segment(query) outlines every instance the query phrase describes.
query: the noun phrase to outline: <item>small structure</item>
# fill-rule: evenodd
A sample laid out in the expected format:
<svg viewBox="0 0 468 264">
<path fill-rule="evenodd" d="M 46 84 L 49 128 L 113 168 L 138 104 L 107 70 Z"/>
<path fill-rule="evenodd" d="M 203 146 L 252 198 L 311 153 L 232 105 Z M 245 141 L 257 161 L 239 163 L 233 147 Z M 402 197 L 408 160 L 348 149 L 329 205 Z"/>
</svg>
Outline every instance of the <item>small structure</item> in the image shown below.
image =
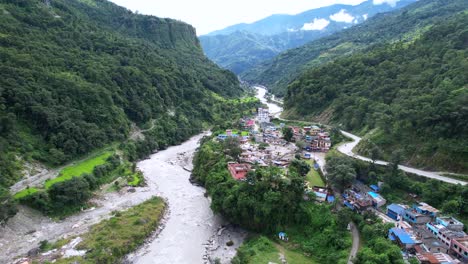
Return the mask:
<svg viewBox="0 0 468 264">
<path fill-rule="evenodd" d="M 278 237 L 280 240 L 287 241 L 289 240 L 287 234 L 284 232 L 279 232 Z"/>
<path fill-rule="evenodd" d="M 445 227 L 450 230 L 455 231 L 463 231 L 464 227 L 464 224 L 458 220 L 453 217 L 447 217 L 449 216 L 442 217 L 442 216 L 436 218 L 436 223 L 441 225 Z"/>
<path fill-rule="evenodd" d="M 426 203 L 421 202 L 421 203 L 414 205 L 413 206 L 413 207 L 418 213 L 431 216 L 431 217 L 435 217 L 438 215 L 439 211 L 439 210 L 433 207 Z"/>
<path fill-rule="evenodd" d="M 251 169 L 251 165 L 249 164 L 241 163 L 243 164 L 237 163 L 228 163 L 228 168 L 230 172 L 232 177 L 237 180 L 243 180 L 245 179 L 247 174 Z"/>
<path fill-rule="evenodd" d="M 376 185 L 370 185 L 370 188 L 375 192 L 379 192 L 380 190 L 380 188 Z"/>
<path fill-rule="evenodd" d="M 388 236 L 390 240 L 394 241 L 403 249 L 409 249 L 415 246 L 416 244 L 415 239 L 414 241 L 411 237 L 405 230 L 397 228 L 391 228 Z"/>
</svg>

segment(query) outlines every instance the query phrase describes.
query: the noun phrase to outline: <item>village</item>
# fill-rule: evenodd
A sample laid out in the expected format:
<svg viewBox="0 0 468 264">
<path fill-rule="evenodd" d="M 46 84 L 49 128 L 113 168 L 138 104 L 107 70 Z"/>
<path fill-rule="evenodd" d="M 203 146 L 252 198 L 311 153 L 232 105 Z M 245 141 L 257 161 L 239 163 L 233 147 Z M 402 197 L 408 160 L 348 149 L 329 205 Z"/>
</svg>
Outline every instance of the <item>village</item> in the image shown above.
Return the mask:
<svg viewBox="0 0 468 264">
<path fill-rule="evenodd" d="M 224 133 L 217 135 L 217 140 L 223 141 L 231 137 L 238 138 L 240 142 L 242 151 L 239 162 L 229 162 L 227 166 L 232 178 L 239 181 L 245 181 L 248 173 L 255 166 L 272 166 L 281 167 L 286 173 L 290 163 L 295 159 L 307 160 L 311 167 L 312 175 L 322 178 L 317 181 L 309 177 L 305 177 L 305 193 L 313 192 L 316 203 L 338 203 L 342 206 L 348 208 L 356 213 L 363 214 L 370 211 L 380 218 L 385 223 L 390 223 L 393 227 L 388 230 L 388 238 L 399 246 L 406 259 L 413 257 L 423 264 L 468 263 L 468 236 L 464 231 L 463 223 L 451 216 L 441 215 L 439 210 L 422 201 L 411 205 L 399 204 L 391 204 L 386 206 L 387 201 L 379 192 L 383 181 L 369 186 L 357 181 L 336 199 L 331 188 L 327 187 L 316 155 L 328 152 L 332 148 L 332 143 L 329 133 L 326 128 L 315 125 L 307 126 L 288 126 L 273 119 L 267 108 L 259 108 L 255 118 L 244 117 L 239 121 L 241 130 L 228 129 Z M 283 240 L 288 240 L 287 235 L 282 232 L 278 236 Z M 284 135 L 289 130 L 290 135 Z M 307 199 L 307 194 L 303 197 Z"/>
</svg>

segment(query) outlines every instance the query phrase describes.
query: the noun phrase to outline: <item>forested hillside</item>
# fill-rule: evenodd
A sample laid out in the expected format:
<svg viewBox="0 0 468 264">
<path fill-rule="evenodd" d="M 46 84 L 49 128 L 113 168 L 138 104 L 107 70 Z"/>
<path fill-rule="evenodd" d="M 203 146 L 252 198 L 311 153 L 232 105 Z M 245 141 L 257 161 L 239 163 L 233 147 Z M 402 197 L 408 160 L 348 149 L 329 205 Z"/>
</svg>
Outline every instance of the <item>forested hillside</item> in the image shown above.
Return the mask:
<svg viewBox="0 0 468 264">
<path fill-rule="evenodd" d="M 142 126 L 154 123 L 153 129 L 143 145 L 148 148 L 161 148 L 178 142 L 203 129 L 203 123 L 223 119 L 229 110 L 219 111 L 229 105 L 221 98 L 238 96 L 242 93 L 236 75 L 219 68 L 204 56 L 193 27 L 182 22 L 149 16 L 138 15 L 104 0 L 1 0 L 0 5 L 0 196 L 6 195 L 6 188 L 19 179 L 24 161 L 36 161 L 55 166 L 76 158 L 113 142 L 123 141 L 129 135 L 132 123 Z"/>
<path fill-rule="evenodd" d="M 352 26 L 361 23 L 376 14 L 402 8 L 416 0 L 401 0 L 392 5 L 385 3 L 378 3 L 368 0 L 358 5 L 351 5 L 337 4 L 310 10 L 294 15 L 279 14 L 268 17 L 250 24 L 240 24 L 231 26 L 200 37 L 202 46 L 208 57 L 223 67 L 232 70 L 235 74 L 240 74 L 264 61 L 271 59 L 283 51 L 300 46 L 313 40 L 324 37 Z"/>
<path fill-rule="evenodd" d="M 383 14 L 379 14 L 358 25 L 324 38 L 316 40 L 298 48 L 286 51 L 269 61 L 262 63 L 251 70 L 241 74 L 242 79 L 254 83 L 258 83 L 268 86 L 275 95 L 282 96 L 286 95 L 286 86 L 308 69 L 353 53 L 357 51 L 364 51 L 378 45 L 400 41 L 406 41 L 410 42 L 418 37 L 430 28 L 430 26 L 468 8 L 468 1 L 460 0 L 426 0 L 417 2 L 399 10 Z"/>
<path fill-rule="evenodd" d="M 370 142 L 381 148 L 386 156 L 397 149 L 402 150 L 406 161 L 414 165 L 436 170 L 443 169 L 460 172 L 468 172 L 468 78 L 468 12 L 465 11 L 433 26 L 412 43 L 403 41 L 375 47 L 364 53 L 356 53 L 352 55 L 310 70 L 289 86 L 285 104 L 291 117 L 300 118 L 322 118 L 322 121 L 338 124 L 344 129 L 363 133 L 370 131 Z"/>
</svg>

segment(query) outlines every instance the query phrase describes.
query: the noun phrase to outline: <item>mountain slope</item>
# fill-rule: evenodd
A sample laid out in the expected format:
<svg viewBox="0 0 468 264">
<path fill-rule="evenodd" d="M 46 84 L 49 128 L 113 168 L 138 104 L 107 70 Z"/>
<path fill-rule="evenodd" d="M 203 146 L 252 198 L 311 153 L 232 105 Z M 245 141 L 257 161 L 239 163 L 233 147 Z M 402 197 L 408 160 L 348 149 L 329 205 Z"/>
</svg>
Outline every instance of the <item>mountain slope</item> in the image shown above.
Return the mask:
<svg viewBox="0 0 468 264">
<path fill-rule="evenodd" d="M 441 21 L 454 14 L 468 8 L 468 2 L 461 0 L 426 0 L 417 2 L 399 10 L 384 14 L 377 15 L 358 25 L 327 37 L 316 40 L 298 48 L 286 51 L 269 61 L 262 63 L 251 70 L 240 75 L 247 81 L 267 85 L 275 95 L 284 96 L 286 92 L 286 86 L 305 70 L 354 52 L 364 50 L 372 46 L 402 40 L 410 41 L 421 34 L 437 21 Z"/>
<path fill-rule="evenodd" d="M 373 48 L 364 53 L 358 53 L 315 68 L 307 72 L 289 86 L 285 104 L 291 118 L 318 118 L 328 116 L 326 122 L 338 124 L 344 129 L 363 132 L 372 131 L 369 135 L 370 143 L 362 147 L 366 149 L 375 144 L 382 149 L 387 157 L 396 149 L 402 150 L 407 162 L 413 165 L 426 167 L 433 170 L 443 169 L 460 172 L 468 172 L 468 88 L 468 63 L 466 59 L 468 54 L 468 11 L 436 24 L 413 43 L 398 42 Z"/>
<path fill-rule="evenodd" d="M 335 5 L 311 10 L 295 15 L 274 15 L 251 24 L 234 25 L 223 30 L 216 31 L 200 38 L 204 50 L 208 57 L 223 67 L 231 70 L 237 74 L 241 73 L 253 67 L 261 62 L 272 58 L 283 51 L 300 46 L 306 43 L 352 26 L 362 22 L 378 13 L 399 9 L 416 1 L 414 0 L 400 0 L 393 6 L 386 4 L 374 5 L 372 0 L 368 0 L 356 6 L 348 5 Z"/>
<path fill-rule="evenodd" d="M 212 111 L 222 97 L 238 96 L 242 91 L 235 75 L 218 67 L 204 56 L 192 26 L 175 20 L 138 15 L 104 0 L 58 0 L 50 1 L 28 0 L 2 0 L 0 7 L 0 197 L 4 192 L 2 188 L 10 186 L 20 177 L 21 167 L 24 160 L 37 160 L 50 165 L 57 165 L 114 142 L 127 139 L 132 122 L 141 125 L 154 121 L 153 135 L 144 145 L 162 148 L 170 144 L 174 144 L 201 130 L 204 122 L 210 122 L 223 115 Z"/>
</svg>

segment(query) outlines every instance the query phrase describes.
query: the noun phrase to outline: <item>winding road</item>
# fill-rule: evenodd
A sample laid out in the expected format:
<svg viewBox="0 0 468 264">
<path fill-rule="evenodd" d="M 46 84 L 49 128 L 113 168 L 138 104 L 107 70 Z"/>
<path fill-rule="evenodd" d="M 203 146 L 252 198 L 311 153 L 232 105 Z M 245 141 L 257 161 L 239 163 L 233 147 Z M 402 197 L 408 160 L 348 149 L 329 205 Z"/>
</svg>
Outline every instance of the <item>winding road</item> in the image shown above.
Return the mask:
<svg viewBox="0 0 468 264">
<path fill-rule="evenodd" d="M 426 171 L 402 165 L 398 165 L 398 168 L 403 171 L 421 176 L 428 178 L 434 179 L 453 184 L 457 184 L 466 185 L 467 182 L 440 175 L 443 173 L 438 172 L 434 172 Z M 341 132 L 344 136 L 353 140 L 353 142 L 349 142 L 341 145 L 337 148 L 339 152 L 351 157 L 368 162 L 372 162 L 373 161 L 369 158 L 358 155 L 353 152 L 354 147 L 358 145 L 362 138 L 345 131 L 341 130 Z M 378 160 L 375 163 L 379 165 L 388 166 L 389 162 Z"/>
</svg>

